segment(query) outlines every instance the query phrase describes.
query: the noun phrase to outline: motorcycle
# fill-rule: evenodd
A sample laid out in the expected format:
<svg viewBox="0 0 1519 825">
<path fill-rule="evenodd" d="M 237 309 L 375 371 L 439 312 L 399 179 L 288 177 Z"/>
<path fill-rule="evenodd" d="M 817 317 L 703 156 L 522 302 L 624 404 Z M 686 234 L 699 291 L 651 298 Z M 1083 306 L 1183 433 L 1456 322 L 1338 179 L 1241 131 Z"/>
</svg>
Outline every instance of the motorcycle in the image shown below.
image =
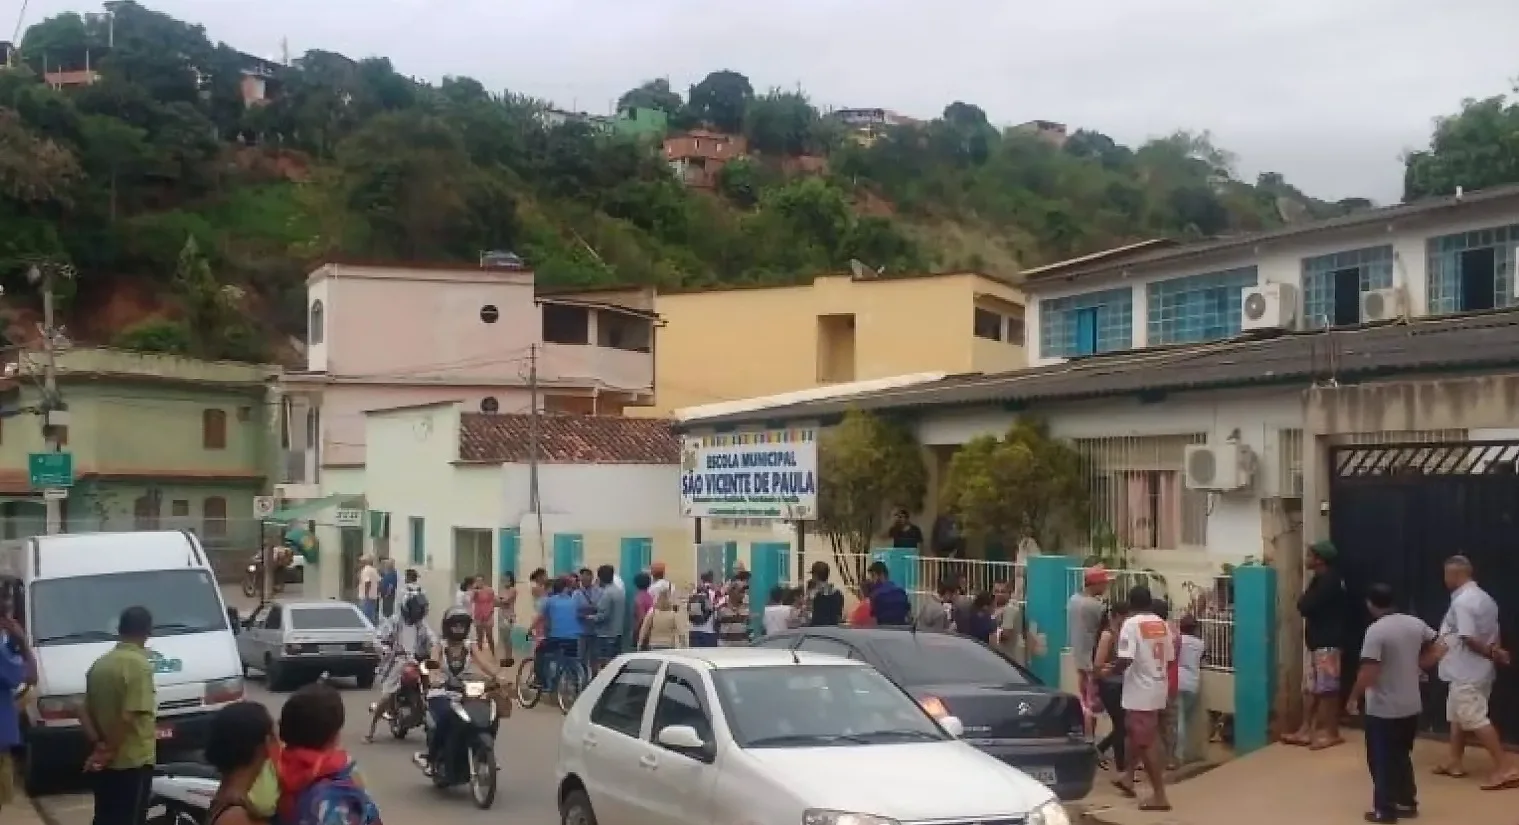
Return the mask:
<svg viewBox="0 0 1519 825">
<path fill-rule="evenodd" d="M 393 704 L 383 715 L 394 738 L 403 740 L 411 729 L 422 727 L 426 724 L 427 710 L 423 687 L 426 677 L 425 664 L 413 661 L 401 663 L 400 685 L 393 697 Z M 369 708 L 372 714 L 377 704 L 372 702 Z"/>
<path fill-rule="evenodd" d="M 450 710 L 457 718 L 455 731 L 436 765 L 419 764 L 420 768 L 429 769 L 435 786 L 441 790 L 468 783 L 474 804 L 483 811 L 493 805 L 497 788 L 497 765 L 494 748 L 499 726 L 494 685 L 482 680 L 464 680 L 461 691 L 450 691 Z M 430 714 L 424 714 L 429 738 L 437 734 L 435 721 Z M 428 671 L 436 672 L 437 664 L 429 661 L 426 665 Z"/>
<path fill-rule="evenodd" d="M 202 825 L 211 801 L 219 786 L 220 776 L 214 768 L 202 763 L 182 762 L 162 764 L 155 766 L 151 783 L 145 820 L 146 825 Z"/>
<path fill-rule="evenodd" d="M 262 553 L 255 553 L 245 569 L 245 573 L 242 583 L 242 591 L 245 596 L 251 598 L 257 598 L 262 591 L 264 578 Z M 277 567 L 272 582 L 273 593 L 280 593 L 284 590 L 287 571 L 282 567 Z"/>
</svg>

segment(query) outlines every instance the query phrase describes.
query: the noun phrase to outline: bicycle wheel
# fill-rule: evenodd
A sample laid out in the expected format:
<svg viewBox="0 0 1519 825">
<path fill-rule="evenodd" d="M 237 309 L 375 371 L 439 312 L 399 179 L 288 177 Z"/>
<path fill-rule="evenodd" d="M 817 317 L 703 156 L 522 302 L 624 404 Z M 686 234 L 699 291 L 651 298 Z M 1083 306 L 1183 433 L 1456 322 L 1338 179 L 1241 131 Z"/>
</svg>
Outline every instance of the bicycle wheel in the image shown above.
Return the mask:
<svg viewBox="0 0 1519 825">
<path fill-rule="evenodd" d="M 563 664 L 559 673 L 555 691 L 556 701 L 562 713 L 567 715 L 588 679 L 585 665 L 578 660 Z"/>
<path fill-rule="evenodd" d="M 541 699 L 542 689 L 537 683 L 534 657 L 529 656 L 522 660 L 517 670 L 516 681 L 516 693 L 519 704 L 525 709 L 530 709 L 536 706 Z"/>
</svg>

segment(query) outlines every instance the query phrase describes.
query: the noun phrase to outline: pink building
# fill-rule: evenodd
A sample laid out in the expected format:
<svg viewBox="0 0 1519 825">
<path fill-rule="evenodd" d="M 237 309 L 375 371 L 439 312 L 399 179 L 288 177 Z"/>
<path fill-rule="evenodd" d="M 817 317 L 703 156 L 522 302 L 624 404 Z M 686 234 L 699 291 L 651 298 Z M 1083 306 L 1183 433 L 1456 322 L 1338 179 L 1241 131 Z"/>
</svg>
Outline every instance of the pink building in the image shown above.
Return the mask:
<svg viewBox="0 0 1519 825">
<path fill-rule="evenodd" d="M 519 413 L 531 410 L 530 384 L 535 368 L 542 410 L 619 416 L 627 407 L 653 404 L 653 290 L 536 291 L 533 273 L 517 263 L 507 266 L 434 265 L 378 266 L 331 263 L 318 268 L 308 278 L 307 370 L 286 373 L 284 382 L 285 460 L 282 497 L 293 499 L 314 498 L 334 491 L 322 489 L 322 468 L 356 468 L 364 465 L 365 411 L 451 400 L 463 401 L 468 411 Z"/>
</svg>

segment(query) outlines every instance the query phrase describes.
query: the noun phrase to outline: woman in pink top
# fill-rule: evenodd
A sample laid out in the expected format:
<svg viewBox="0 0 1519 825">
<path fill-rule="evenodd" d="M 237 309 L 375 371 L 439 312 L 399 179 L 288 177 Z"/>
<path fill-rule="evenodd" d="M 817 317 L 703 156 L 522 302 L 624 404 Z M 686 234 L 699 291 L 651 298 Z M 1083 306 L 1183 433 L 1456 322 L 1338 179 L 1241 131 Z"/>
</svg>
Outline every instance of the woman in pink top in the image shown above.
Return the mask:
<svg viewBox="0 0 1519 825">
<path fill-rule="evenodd" d="M 494 611 L 496 606 L 496 595 L 484 577 L 476 577 L 471 598 L 473 623 L 476 630 L 477 642 L 481 647 L 488 647 L 493 658 L 496 654 Z"/>
</svg>

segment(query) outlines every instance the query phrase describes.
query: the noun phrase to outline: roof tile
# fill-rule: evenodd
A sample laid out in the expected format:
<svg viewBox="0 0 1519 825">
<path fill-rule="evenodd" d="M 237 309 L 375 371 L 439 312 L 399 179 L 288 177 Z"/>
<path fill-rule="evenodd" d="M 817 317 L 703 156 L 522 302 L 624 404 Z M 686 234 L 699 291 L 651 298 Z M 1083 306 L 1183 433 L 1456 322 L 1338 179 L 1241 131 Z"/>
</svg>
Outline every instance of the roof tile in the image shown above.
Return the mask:
<svg viewBox="0 0 1519 825">
<path fill-rule="evenodd" d="M 616 464 L 678 464 L 680 459 L 680 444 L 669 420 L 546 413 L 539 416 L 539 460 L 548 463 Z M 531 461 L 530 448 L 533 415 L 465 413 L 461 416 L 459 453 L 461 461 L 521 463 Z"/>
</svg>

